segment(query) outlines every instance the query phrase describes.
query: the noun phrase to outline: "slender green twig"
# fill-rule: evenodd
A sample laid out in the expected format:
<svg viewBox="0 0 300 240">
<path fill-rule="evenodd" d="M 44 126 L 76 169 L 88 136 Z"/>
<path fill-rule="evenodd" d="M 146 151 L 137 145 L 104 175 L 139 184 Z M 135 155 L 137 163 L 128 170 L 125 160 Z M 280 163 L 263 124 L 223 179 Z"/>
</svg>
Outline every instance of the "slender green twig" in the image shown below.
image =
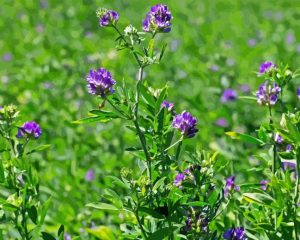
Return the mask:
<svg viewBox="0 0 300 240">
<path fill-rule="evenodd" d="M 130 115 L 129 117 L 126 113 L 122 112 L 122 110 L 121 110 L 107 98 L 106 97 L 106 101 L 113 107 L 115 111 L 119 113 L 119 114 L 127 119 L 130 119 Z"/>
</svg>

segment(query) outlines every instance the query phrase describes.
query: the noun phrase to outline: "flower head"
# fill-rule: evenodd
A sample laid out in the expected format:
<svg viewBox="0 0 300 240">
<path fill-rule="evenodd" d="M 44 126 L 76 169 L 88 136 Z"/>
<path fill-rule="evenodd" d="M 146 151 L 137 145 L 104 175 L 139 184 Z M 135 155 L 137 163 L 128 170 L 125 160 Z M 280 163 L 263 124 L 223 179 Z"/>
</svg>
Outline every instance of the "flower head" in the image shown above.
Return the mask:
<svg viewBox="0 0 300 240">
<path fill-rule="evenodd" d="M 228 229 L 223 235 L 224 239 L 233 240 L 247 240 L 244 229 L 243 227 L 236 227 L 238 228 Z"/>
<path fill-rule="evenodd" d="M 281 144 L 283 142 L 283 138 L 282 137 L 279 133 L 276 133 L 274 137 L 274 141 L 279 144 Z"/>
<path fill-rule="evenodd" d="M 226 183 L 224 192 L 224 196 L 227 197 L 228 197 L 229 194 L 232 189 L 236 190 L 234 191 L 239 191 L 240 189 L 240 187 L 235 185 L 235 177 L 233 176 L 231 176 L 226 179 Z"/>
<path fill-rule="evenodd" d="M 175 177 L 174 182 L 173 182 L 175 186 L 180 187 L 183 180 L 184 181 L 186 179 L 186 175 L 182 173 L 178 173 Z"/>
<path fill-rule="evenodd" d="M 297 89 L 297 96 L 300 101 L 300 85 Z"/>
<path fill-rule="evenodd" d="M 167 5 L 158 4 L 156 5 L 151 7 L 145 18 L 142 23 L 144 32 L 170 32 L 171 28 L 171 24 L 170 22 L 172 18 L 171 12 L 169 10 L 167 6 Z"/>
<path fill-rule="evenodd" d="M 95 173 L 93 169 L 89 169 L 86 174 L 85 177 L 86 181 L 90 182 L 94 180 L 95 176 Z"/>
<path fill-rule="evenodd" d="M 269 181 L 267 180 L 263 180 L 259 183 L 261 184 L 261 188 L 265 191 L 267 190 L 267 188 Z"/>
<path fill-rule="evenodd" d="M 174 103 L 170 102 L 168 102 L 165 100 L 164 99 L 161 105 L 162 108 L 166 108 L 168 111 L 172 111 L 174 108 Z"/>
<path fill-rule="evenodd" d="M 229 126 L 228 121 L 224 118 L 221 118 L 217 119 L 216 123 L 215 121 L 216 125 L 217 125 L 221 127 L 225 127 L 224 128 Z"/>
<path fill-rule="evenodd" d="M 289 143 L 286 147 L 286 152 L 290 152 L 293 151 L 293 146 L 290 144 Z"/>
<path fill-rule="evenodd" d="M 198 131 L 198 129 L 196 127 L 197 123 L 197 119 L 190 114 L 189 112 L 185 111 L 182 112 L 182 113 L 175 116 L 172 123 L 173 128 L 177 129 L 182 132 L 180 133 L 184 136 L 190 138 L 194 136 Z"/>
<path fill-rule="evenodd" d="M 40 127 L 36 122 L 32 121 L 30 122 L 25 122 L 22 127 L 19 127 L 18 130 L 18 134 L 15 136 L 18 138 L 24 138 L 24 137 L 28 138 L 32 138 L 37 139 L 41 136 L 42 132 L 41 128 Z"/>
<path fill-rule="evenodd" d="M 279 93 L 281 92 L 281 88 L 275 83 L 273 83 L 273 85 L 267 81 L 264 84 L 260 85 L 259 89 L 256 93 L 257 98 L 257 102 L 262 105 L 268 105 L 266 106 L 273 105 L 277 102 Z"/>
<path fill-rule="evenodd" d="M 274 63 L 270 61 L 265 61 L 267 62 L 263 62 L 260 66 L 259 69 L 259 73 L 262 74 L 267 73 L 274 69 L 278 68 L 277 67 Z"/>
<path fill-rule="evenodd" d="M 87 76 L 86 79 L 88 83 L 88 89 L 89 93 L 93 95 L 98 95 L 102 97 L 100 98 L 106 98 L 106 96 L 114 92 L 113 88 L 112 88 L 114 84 L 115 86 L 116 81 L 112 78 L 110 72 L 103 68 L 99 68 L 98 70 L 90 70 L 90 72 Z"/>
<path fill-rule="evenodd" d="M 108 10 L 104 8 L 101 8 L 96 11 L 96 14 L 99 19 L 99 23 L 101 27 L 110 26 L 115 25 L 119 18 L 119 17 L 118 13 L 112 10 Z"/>
<path fill-rule="evenodd" d="M 224 90 L 224 91 L 221 98 L 221 102 L 222 102 L 235 101 L 237 98 L 237 92 L 233 89 L 228 89 Z"/>
</svg>

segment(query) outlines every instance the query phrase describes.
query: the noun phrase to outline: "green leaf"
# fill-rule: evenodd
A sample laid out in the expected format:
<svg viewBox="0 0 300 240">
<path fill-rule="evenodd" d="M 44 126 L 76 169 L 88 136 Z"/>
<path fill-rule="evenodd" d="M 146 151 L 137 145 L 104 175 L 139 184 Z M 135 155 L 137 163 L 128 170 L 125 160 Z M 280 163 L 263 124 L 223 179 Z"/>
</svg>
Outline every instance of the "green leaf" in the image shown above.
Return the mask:
<svg viewBox="0 0 300 240">
<path fill-rule="evenodd" d="M 252 96 L 239 96 L 238 99 L 242 99 L 249 100 L 257 101 L 257 98 Z"/>
<path fill-rule="evenodd" d="M 266 144 L 261 140 L 259 139 L 249 135 L 245 134 L 238 133 L 234 132 L 226 132 L 225 134 L 229 136 L 233 139 L 237 139 L 248 143 L 260 145 Z"/>
<path fill-rule="evenodd" d="M 154 192 L 163 184 L 165 179 L 166 179 L 166 177 L 162 177 L 164 178 L 159 179 L 154 185 L 152 189 L 153 193 Z"/>
<path fill-rule="evenodd" d="M 46 215 L 51 203 L 52 199 L 51 195 L 45 202 L 42 207 L 40 215 L 39 225 L 42 226 L 44 222 Z"/>
<path fill-rule="evenodd" d="M 41 145 L 35 148 L 29 152 L 26 153 L 27 155 L 31 154 L 35 152 L 39 152 L 47 149 L 51 147 L 51 145 L 49 144 L 44 144 L 46 145 Z"/>
<path fill-rule="evenodd" d="M 243 199 L 244 199 L 250 203 L 254 203 L 254 202 L 261 205 L 266 205 L 270 206 L 275 200 L 269 195 L 265 193 L 244 193 L 243 195 Z"/>
<path fill-rule="evenodd" d="M 9 203 L 5 203 L 2 205 L 2 209 L 8 211 L 15 211 L 19 209 L 18 207 L 13 205 Z"/>
<path fill-rule="evenodd" d="M 154 38 L 150 39 L 148 47 L 148 52 L 150 57 L 153 58 L 154 44 L 154 39 L 152 39 Z"/>
<path fill-rule="evenodd" d="M 146 213 L 146 214 L 158 219 L 164 219 L 165 217 L 161 214 L 152 209 L 151 209 L 144 207 L 140 207 L 139 210 L 140 212 L 145 213 Z"/>
<path fill-rule="evenodd" d="M 120 187 L 122 187 L 126 189 L 130 189 L 130 185 L 127 184 L 120 179 L 114 176 L 108 176 L 106 177 L 112 180 L 112 184 L 114 184 Z"/>
<path fill-rule="evenodd" d="M 122 210 L 113 205 L 105 203 L 101 203 L 101 202 L 99 203 L 90 203 L 86 205 L 88 207 L 97 209 L 101 210 L 114 211 L 118 211 Z"/>
<path fill-rule="evenodd" d="M 143 97 L 147 104 L 148 105 L 152 108 L 155 106 L 155 101 L 153 97 L 145 86 L 141 85 L 140 88 L 140 92 L 142 97 Z"/>
<path fill-rule="evenodd" d="M 3 183 L 5 181 L 5 177 L 3 165 L 3 161 L 1 158 L 0 163 L 0 183 Z"/>
<path fill-rule="evenodd" d="M 104 194 L 103 197 L 108 200 L 112 202 L 118 209 L 122 209 L 123 208 L 123 204 L 121 199 L 118 194 L 111 189 L 108 188 L 104 190 Z"/>
<path fill-rule="evenodd" d="M 164 55 L 166 48 L 167 44 L 164 44 L 161 51 L 159 58 L 159 61 L 161 61 Z"/>
<path fill-rule="evenodd" d="M 109 228 L 105 226 L 98 226 L 100 227 L 91 228 L 87 228 L 86 231 L 95 237 L 101 240 L 112 240 L 116 239 L 114 235 L 112 230 Z"/>
<path fill-rule="evenodd" d="M 280 226 L 283 219 L 283 210 L 277 219 L 276 225 L 276 229 L 278 229 Z"/>
<path fill-rule="evenodd" d="M 110 111 L 106 111 L 100 110 L 96 109 L 98 110 L 92 110 L 89 112 L 92 116 L 97 115 L 95 116 L 100 116 L 104 118 L 119 118 L 119 116 L 115 113 Z"/>
<path fill-rule="evenodd" d="M 58 238 L 59 237 L 64 235 L 64 225 L 62 224 L 59 228 L 57 234 Z"/>
<path fill-rule="evenodd" d="M 150 235 L 149 234 L 148 240 L 156 240 L 161 239 L 161 240 L 169 236 L 178 228 L 175 227 L 164 227 L 166 228 L 161 228 L 156 231 Z"/>
<path fill-rule="evenodd" d="M 42 232 L 42 236 L 43 240 L 56 240 L 56 238 L 51 235 L 50 234 L 46 232 Z"/>
<path fill-rule="evenodd" d="M 204 202 L 197 201 L 193 202 L 189 202 L 184 204 L 184 205 L 197 207 L 198 206 L 199 207 L 208 205 L 208 203 Z"/>
<path fill-rule="evenodd" d="M 28 210 L 28 214 L 33 223 L 37 224 L 37 219 L 38 215 L 37 210 L 35 206 L 30 206 L 32 207 Z"/>
<path fill-rule="evenodd" d="M 72 122 L 75 124 L 84 124 L 89 123 L 100 122 L 104 123 L 102 122 L 108 122 L 112 120 L 112 118 L 106 118 L 102 116 L 91 116 L 89 117 L 88 117 L 74 121 Z"/>
</svg>

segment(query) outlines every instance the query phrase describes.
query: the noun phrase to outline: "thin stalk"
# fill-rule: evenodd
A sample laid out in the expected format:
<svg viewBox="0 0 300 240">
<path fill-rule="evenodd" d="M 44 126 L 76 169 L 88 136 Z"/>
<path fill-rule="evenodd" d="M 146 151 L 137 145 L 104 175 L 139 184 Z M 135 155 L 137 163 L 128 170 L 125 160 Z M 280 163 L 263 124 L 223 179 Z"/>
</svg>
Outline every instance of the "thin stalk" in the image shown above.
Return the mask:
<svg viewBox="0 0 300 240">
<path fill-rule="evenodd" d="M 295 239 L 299 239 L 299 234 L 298 230 L 299 227 L 297 219 L 297 210 L 298 206 L 299 192 L 299 178 L 300 170 L 300 166 L 299 162 L 296 163 L 297 169 L 297 174 L 295 194 L 294 207 L 294 227 L 295 235 Z"/>
<path fill-rule="evenodd" d="M 141 130 L 139 125 L 138 116 L 139 105 L 140 93 L 140 86 L 142 82 L 143 74 L 143 68 L 140 68 L 139 71 L 139 76 L 138 81 L 136 85 L 136 92 L 134 110 L 134 114 L 133 121 L 139 137 L 143 149 L 147 164 L 148 175 L 150 182 L 152 179 L 151 162 L 151 158 L 147 148 L 146 140 L 144 134 Z"/>
<path fill-rule="evenodd" d="M 129 116 L 121 111 L 118 107 L 111 102 L 107 97 L 106 100 L 112 107 L 113 107 L 116 112 L 117 112 L 122 116 L 128 119 L 130 119 L 130 116 Z"/>
<path fill-rule="evenodd" d="M 139 59 L 137 54 L 134 52 L 134 48 L 132 44 L 129 44 L 124 36 L 115 25 L 112 25 L 113 27 L 117 32 L 126 44 L 129 45 L 128 47 L 132 52 L 140 68 L 142 67 L 142 65 Z"/>
<path fill-rule="evenodd" d="M 183 139 L 181 136 L 181 138 L 170 146 L 164 150 L 165 152 L 172 148 L 178 144 L 180 144 L 180 141 L 181 143 Z"/>
<path fill-rule="evenodd" d="M 275 174 L 276 168 L 277 151 L 276 142 L 274 142 L 273 147 L 273 160 L 272 169 L 272 173 Z M 271 124 L 273 124 L 272 114 L 272 110 L 270 105 L 268 106 L 269 110 L 269 119 L 270 117 L 269 122 Z M 273 132 L 272 137 L 273 137 L 273 141 L 275 141 L 275 132 Z"/>
<path fill-rule="evenodd" d="M 135 212 L 135 215 L 137 219 L 138 223 L 142 233 L 142 237 L 145 239 L 147 239 L 147 235 L 145 229 L 144 231 L 143 225 L 140 219 L 139 214 L 139 205 L 140 207 L 139 201 L 139 197 L 137 191 L 135 191 L 137 200 L 136 206 L 137 205 Z"/>
</svg>

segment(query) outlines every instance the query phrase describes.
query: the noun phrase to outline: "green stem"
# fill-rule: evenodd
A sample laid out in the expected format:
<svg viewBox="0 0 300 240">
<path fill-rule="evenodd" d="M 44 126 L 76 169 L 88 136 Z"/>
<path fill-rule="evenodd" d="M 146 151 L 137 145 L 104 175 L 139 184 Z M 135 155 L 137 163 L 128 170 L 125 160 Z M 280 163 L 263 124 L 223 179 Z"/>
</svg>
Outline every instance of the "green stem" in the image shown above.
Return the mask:
<svg viewBox="0 0 300 240">
<path fill-rule="evenodd" d="M 146 140 L 144 134 L 141 130 L 139 125 L 138 116 L 139 105 L 140 93 L 140 87 L 142 83 L 143 75 L 143 67 L 139 68 L 139 75 L 138 80 L 136 86 L 136 93 L 135 100 L 133 122 L 137 131 L 143 149 L 147 164 L 148 175 L 150 182 L 152 179 L 151 162 L 151 158 L 147 148 Z"/>
<path fill-rule="evenodd" d="M 272 173 L 275 174 L 276 168 L 276 162 L 277 150 L 275 138 L 275 133 L 274 131 L 272 135 L 274 143 L 273 146 L 273 160 L 272 169 Z M 268 106 L 269 110 L 269 119 L 270 117 L 269 121 L 270 125 L 273 124 L 272 114 L 272 110 L 270 105 Z"/>
<path fill-rule="evenodd" d="M 129 116 L 123 112 L 114 104 L 107 98 L 106 99 L 106 100 L 115 110 L 117 112 L 122 116 L 126 118 L 126 119 L 130 119 L 130 116 Z"/>
<path fill-rule="evenodd" d="M 178 161 L 180 154 L 182 145 L 182 141 L 180 141 L 178 146 L 177 149 L 176 153 L 175 160 Z"/>
<path fill-rule="evenodd" d="M 182 143 L 183 138 L 182 136 L 179 140 L 174 143 L 164 150 L 165 152 L 172 148 L 178 144 L 180 144 L 181 141 Z"/>
<path fill-rule="evenodd" d="M 132 44 L 128 43 L 125 37 L 124 36 L 114 24 L 113 27 L 117 32 L 126 44 L 127 45 L 128 45 L 127 47 L 131 50 L 140 68 L 142 67 L 142 65 L 139 59 L 137 54 L 134 52 L 134 48 Z"/>
</svg>

